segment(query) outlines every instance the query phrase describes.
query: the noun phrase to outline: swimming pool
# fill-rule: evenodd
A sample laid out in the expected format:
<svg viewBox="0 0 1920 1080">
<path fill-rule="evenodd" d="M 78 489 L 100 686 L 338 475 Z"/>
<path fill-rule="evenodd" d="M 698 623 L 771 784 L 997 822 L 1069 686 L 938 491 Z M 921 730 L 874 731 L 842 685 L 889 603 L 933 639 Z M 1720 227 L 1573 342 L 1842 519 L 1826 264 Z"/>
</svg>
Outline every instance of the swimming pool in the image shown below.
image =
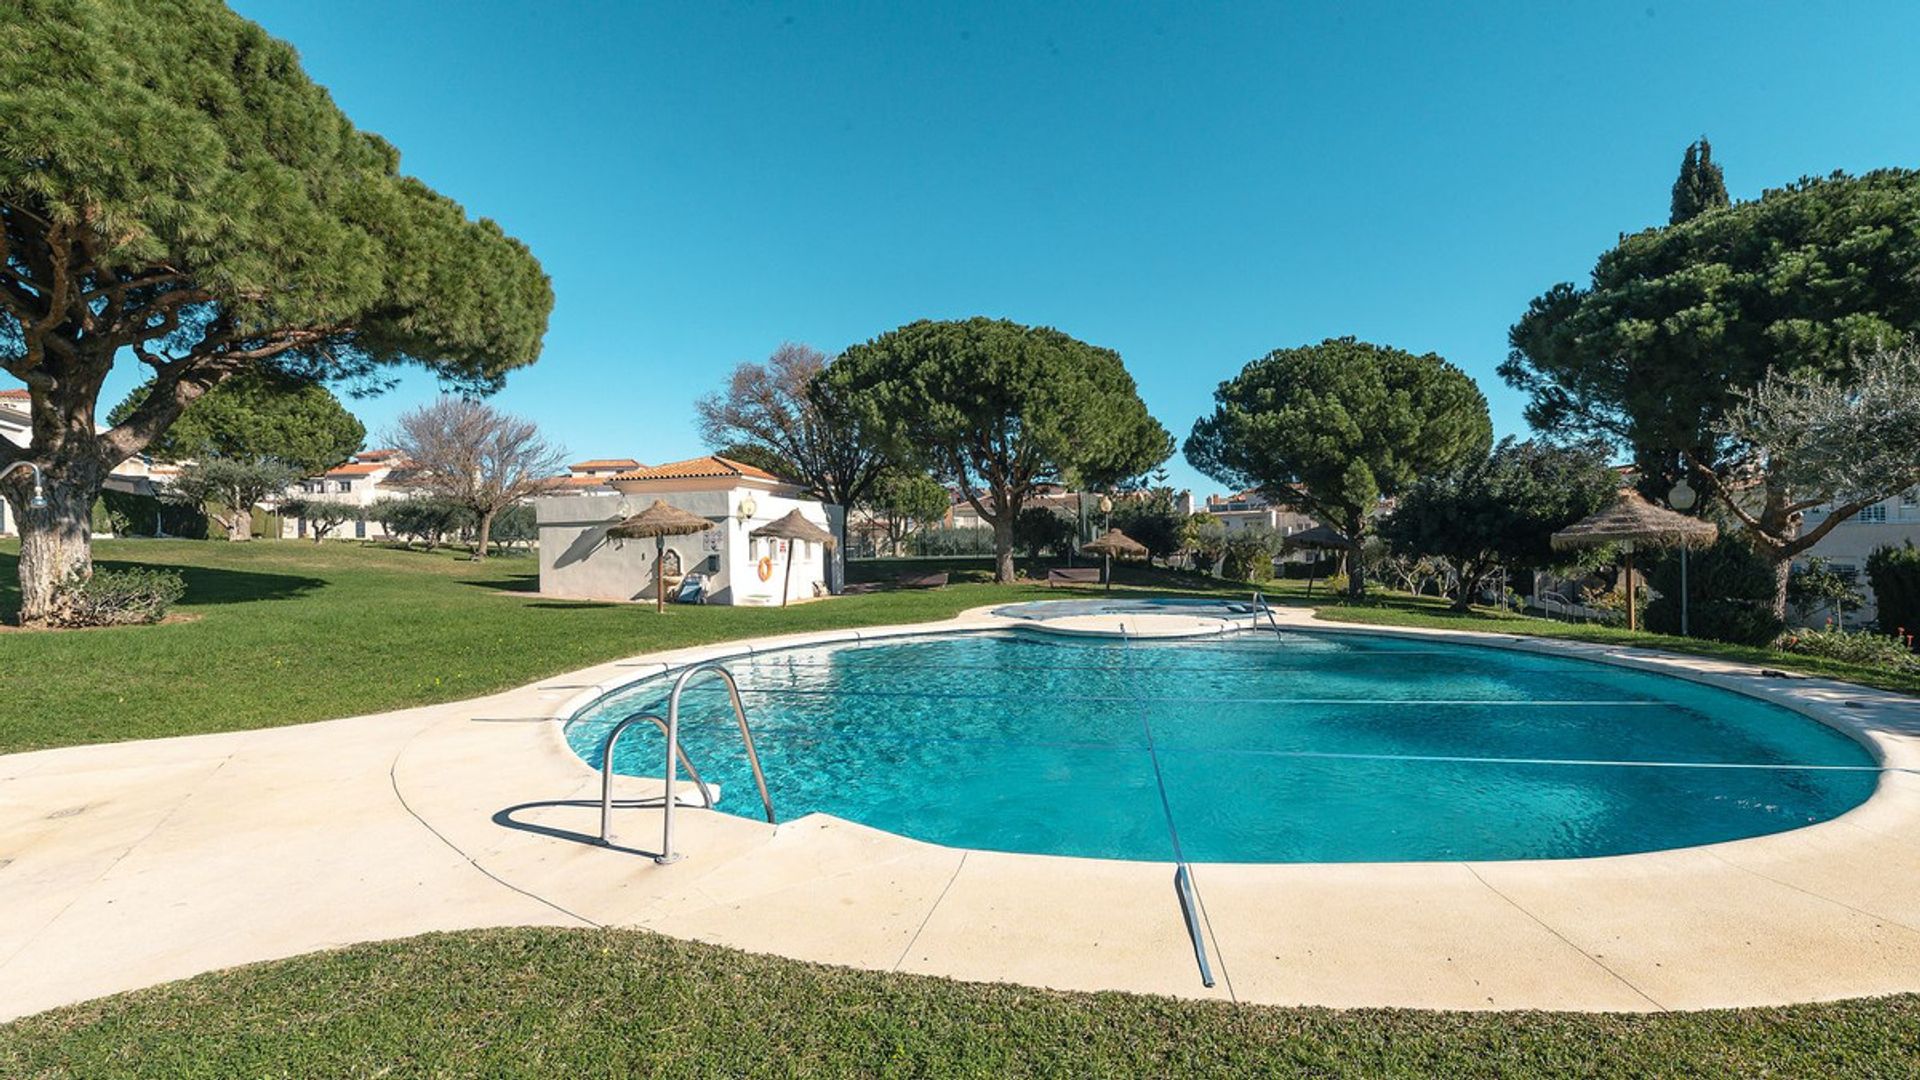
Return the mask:
<svg viewBox="0 0 1920 1080">
<path fill-rule="evenodd" d="M 980 631 L 795 648 L 732 658 L 780 820 L 818 811 L 934 843 L 1000 851 L 1165 861 L 1310 862 L 1557 858 L 1631 853 L 1729 840 L 1792 829 L 1836 816 L 1868 798 L 1879 778 L 1873 757 L 1851 738 L 1783 707 L 1688 680 L 1605 664 L 1496 648 L 1369 634 L 1309 631 L 1150 641 Z M 683 744 L 707 780 L 723 785 L 721 810 L 758 818 L 761 809 L 719 684 L 704 681 L 683 698 Z M 596 768 L 609 726 L 636 711 L 663 711 L 672 673 L 635 683 L 581 712 L 565 729 L 573 750 Z M 659 775 L 662 747 L 658 733 L 639 727 L 622 740 L 614 765 L 623 774 Z"/>
</svg>

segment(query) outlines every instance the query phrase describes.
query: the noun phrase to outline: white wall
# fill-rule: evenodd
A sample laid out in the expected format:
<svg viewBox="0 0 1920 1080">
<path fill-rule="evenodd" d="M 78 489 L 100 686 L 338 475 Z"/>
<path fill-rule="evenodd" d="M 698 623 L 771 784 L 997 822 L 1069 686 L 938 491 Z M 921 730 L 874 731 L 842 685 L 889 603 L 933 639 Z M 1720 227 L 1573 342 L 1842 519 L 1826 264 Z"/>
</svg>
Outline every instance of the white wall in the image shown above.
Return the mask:
<svg viewBox="0 0 1920 1080">
<path fill-rule="evenodd" d="M 665 547 L 679 555 L 683 572 L 708 574 L 708 603 L 778 606 L 790 545 L 793 561 L 790 598 L 797 601 L 813 598 L 816 584 L 825 587 L 827 552 L 815 544 L 780 545 L 750 539 L 749 533 L 796 508 L 810 521 L 832 532 L 841 510 L 821 503 L 742 487 L 718 490 L 600 495 L 558 495 L 534 499 L 539 528 L 541 593 L 555 597 L 620 600 L 652 600 L 656 541 L 607 539 L 606 528 L 650 505 L 655 498 L 716 523 L 706 532 L 666 538 Z M 750 494 L 757 507 L 750 521 L 740 522 L 737 511 L 743 496 Z M 759 573 L 761 558 L 770 559 L 768 579 L 762 582 Z"/>
</svg>

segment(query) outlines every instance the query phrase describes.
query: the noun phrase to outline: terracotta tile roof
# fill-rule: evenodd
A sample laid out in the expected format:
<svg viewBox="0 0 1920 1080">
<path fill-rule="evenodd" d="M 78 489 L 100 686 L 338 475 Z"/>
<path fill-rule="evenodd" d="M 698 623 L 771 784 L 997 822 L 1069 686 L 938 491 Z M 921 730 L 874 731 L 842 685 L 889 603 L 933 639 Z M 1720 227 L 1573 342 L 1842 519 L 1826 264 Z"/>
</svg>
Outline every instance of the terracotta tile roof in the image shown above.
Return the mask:
<svg viewBox="0 0 1920 1080">
<path fill-rule="evenodd" d="M 592 459 L 569 465 L 569 470 L 604 469 L 635 469 L 640 467 L 641 463 L 633 459 Z"/>
<path fill-rule="evenodd" d="M 0 390 L 0 400 L 14 400 L 25 401 L 30 400 L 30 392 L 24 389 L 8 389 L 4 390 Z"/>
<path fill-rule="evenodd" d="M 328 477 L 344 477 L 367 476 L 392 467 L 385 462 L 367 461 L 362 461 L 342 465 L 327 471 L 324 475 Z"/>
<path fill-rule="evenodd" d="M 646 480 L 748 477 L 767 480 L 779 480 L 773 474 L 744 463 L 712 455 L 708 455 L 647 468 L 639 468 L 620 473 L 610 479 L 626 481 Z"/>
<path fill-rule="evenodd" d="M 552 478 L 552 482 L 555 486 L 578 488 L 603 487 L 611 477 L 599 476 L 585 476 L 570 475 Z"/>
</svg>

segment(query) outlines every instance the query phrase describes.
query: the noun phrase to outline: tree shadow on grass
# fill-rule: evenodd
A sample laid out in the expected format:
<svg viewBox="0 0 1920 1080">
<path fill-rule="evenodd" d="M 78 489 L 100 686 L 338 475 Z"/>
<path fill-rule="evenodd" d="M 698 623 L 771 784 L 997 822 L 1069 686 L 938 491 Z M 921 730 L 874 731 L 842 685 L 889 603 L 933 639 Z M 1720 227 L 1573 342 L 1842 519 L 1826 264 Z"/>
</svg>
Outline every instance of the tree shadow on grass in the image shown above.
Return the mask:
<svg viewBox="0 0 1920 1080">
<path fill-rule="evenodd" d="M 327 586 L 326 580 L 307 576 L 121 560 L 96 560 L 95 570 L 161 569 L 180 574 L 187 589 L 177 607 L 197 607 L 300 598 Z M 18 557 L 12 553 L 0 555 L 0 624 L 17 622 L 20 596 L 18 584 Z"/>
<path fill-rule="evenodd" d="M 462 579 L 461 584 L 498 592 L 536 594 L 539 590 L 539 577 L 537 571 L 530 573 L 515 573 L 499 579 L 481 580 Z"/>
</svg>

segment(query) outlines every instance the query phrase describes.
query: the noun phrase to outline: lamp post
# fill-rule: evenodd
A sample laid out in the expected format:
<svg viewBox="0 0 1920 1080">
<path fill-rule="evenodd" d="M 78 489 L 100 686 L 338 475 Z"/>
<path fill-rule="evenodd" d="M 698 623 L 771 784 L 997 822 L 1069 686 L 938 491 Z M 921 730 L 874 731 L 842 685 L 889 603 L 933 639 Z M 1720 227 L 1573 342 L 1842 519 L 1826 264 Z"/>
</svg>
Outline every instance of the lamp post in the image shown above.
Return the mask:
<svg viewBox="0 0 1920 1080">
<path fill-rule="evenodd" d="M 1688 574 L 1688 549 L 1684 542 L 1681 546 L 1681 574 L 1680 623 L 1681 637 L 1690 636 L 1688 612 L 1689 597 Z M 1683 476 L 1669 492 L 1669 504 L 1674 510 L 1684 513 L 1692 509 L 1697 500 L 1697 494 Z"/>
</svg>

